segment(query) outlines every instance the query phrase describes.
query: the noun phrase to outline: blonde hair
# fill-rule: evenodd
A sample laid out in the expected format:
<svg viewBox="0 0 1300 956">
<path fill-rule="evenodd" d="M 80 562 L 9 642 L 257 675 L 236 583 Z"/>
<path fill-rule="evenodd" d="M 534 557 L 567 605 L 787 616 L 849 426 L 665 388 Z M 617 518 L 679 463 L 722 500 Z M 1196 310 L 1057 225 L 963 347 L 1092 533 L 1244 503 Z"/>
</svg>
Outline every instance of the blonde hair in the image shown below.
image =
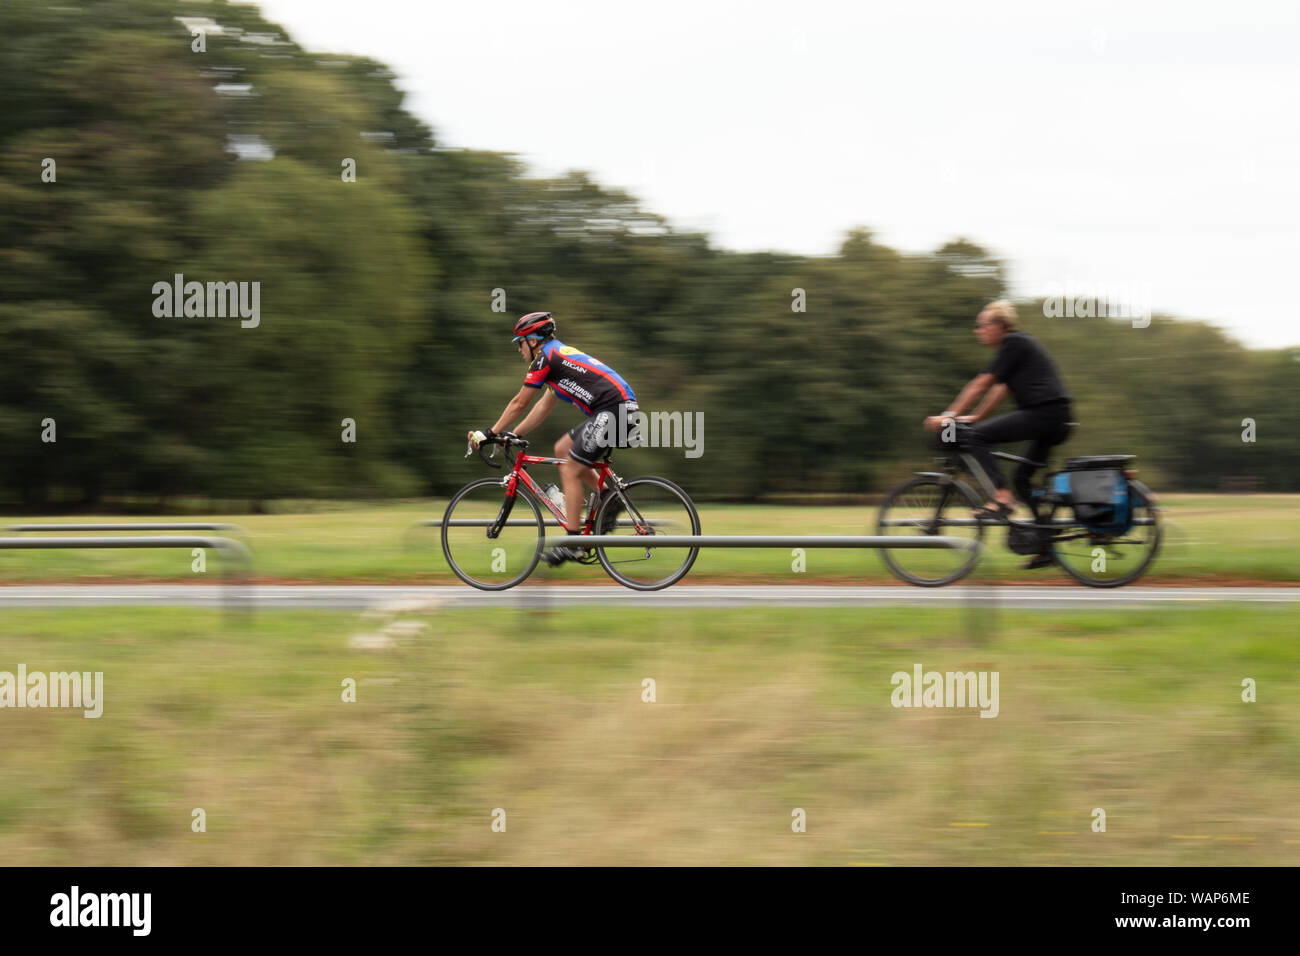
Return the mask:
<svg viewBox="0 0 1300 956">
<path fill-rule="evenodd" d="M 1008 300 L 996 300 L 985 306 L 982 312 L 988 316 L 990 320 L 998 321 L 1003 327 L 1005 331 L 1016 331 L 1018 327 L 1018 318 L 1014 305 Z"/>
</svg>

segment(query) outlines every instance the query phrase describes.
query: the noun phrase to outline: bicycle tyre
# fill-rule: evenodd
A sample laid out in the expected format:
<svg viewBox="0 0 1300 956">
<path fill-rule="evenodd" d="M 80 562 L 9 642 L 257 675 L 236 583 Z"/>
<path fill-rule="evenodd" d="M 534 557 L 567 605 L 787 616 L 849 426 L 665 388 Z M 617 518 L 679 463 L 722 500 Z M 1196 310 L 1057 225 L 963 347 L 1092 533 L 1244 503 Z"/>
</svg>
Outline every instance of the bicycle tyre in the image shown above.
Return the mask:
<svg viewBox="0 0 1300 956">
<path fill-rule="evenodd" d="M 1141 506 L 1151 514 L 1153 532 L 1147 553 L 1140 563 L 1131 571 L 1115 579 L 1101 579 L 1091 576 L 1060 557 L 1055 544 L 1052 549 L 1052 557 L 1057 565 L 1076 581 L 1086 586 L 1096 588 L 1116 588 L 1132 583 L 1144 574 L 1154 561 L 1159 551 L 1163 533 L 1159 520 L 1160 507 L 1156 504 L 1154 496 L 1148 487 L 1136 480 L 1128 479 L 1131 500 L 1141 500 Z"/>
<path fill-rule="evenodd" d="M 939 474 L 918 474 L 906 480 L 890 492 L 882 503 L 878 514 L 877 535 L 886 536 L 891 526 L 886 524 L 891 509 L 897 509 L 908 493 L 925 486 L 950 487 L 959 497 L 951 497 L 944 501 L 944 507 L 964 508 L 968 513 L 983 504 L 971 488 L 962 481 Z M 980 558 L 980 548 L 975 547 L 954 571 L 935 577 L 926 577 L 908 570 L 901 564 L 901 555 L 914 553 L 912 549 L 880 549 L 881 557 L 891 573 L 905 582 L 922 587 L 941 587 L 952 583 L 968 575 Z M 974 524 L 974 540 L 982 545 L 984 524 Z M 924 534 L 934 534 L 923 530 Z"/>
<path fill-rule="evenodd" d="M 641 591 L 653 591 L 668 587 L 680 580 L 692 567 L 699 551 L 698 547 L 689 549 L 683 562 L 675 571 L 661 579 L 651 582 L 638 581 L 623 574 L 615 568 L 616 560 L 611 560 L 604 548 L 595 548 L 598 560 L 608 575 L 619 583 L 631 589 Z M 700 535 L 700 523 L 698 513 L 688 494 L 673 482 L 654 476 L 645 476 L 625 481 L 621 490 L 635 508 L 636 504 L 635 487 L 657 487 L 677 497 L 690 517 L 692 535 Z M 611 493 L 604 496 L 596 516 L 593 527 L 598 530 L 604 527 L 607 509 L 623 506 L 617 493 Z M 620 548 L 610 550 L 623 551 L 629 550 Z"/>
<path fill-rule="evenodd" d="M 521 482 L 516 487 L 516 510 L 520 500 L 527 504 L 536 523 L 537 543 L 523 571 L 504 582 L 485 581 L 478 579 L 460 567 L 453 556 L 448 541 L 449 523 L 458 504 L 470 493 L 487 485 L 493 485 L 502 491 L 501 497 L 504 504 L 505 496 L 501 478 L 482 478 L 469 483 L 459 490 L 448 503 L 441 526 L 441 540 L 444 557 L 454 574 L 465 583 L 480 590 L 491 591 L 503 591 L 515 586 L 527 578 L 535 568 L 541 556 L 545 534 L 542 514 L 538 504 Z"/>
</svg>

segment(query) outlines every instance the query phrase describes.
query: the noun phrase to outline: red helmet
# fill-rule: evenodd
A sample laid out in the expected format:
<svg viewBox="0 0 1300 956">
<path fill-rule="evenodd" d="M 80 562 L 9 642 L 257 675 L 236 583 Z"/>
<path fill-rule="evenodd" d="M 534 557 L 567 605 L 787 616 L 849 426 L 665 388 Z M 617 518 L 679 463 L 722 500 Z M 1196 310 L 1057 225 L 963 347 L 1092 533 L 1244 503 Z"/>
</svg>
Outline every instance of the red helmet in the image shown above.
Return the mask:
<svg viewBox="0 0 1300 956">
<path fill-rule="evenodd" d="M 556 326 L 551 313 L 547 312 L 534 312 L 525 315 L 518 319 L 514 326 L 514 337 L 512 341 L 515 345 L 524 338 L 531 337 L 545 337 L 554 334 Z"/>
</svg>

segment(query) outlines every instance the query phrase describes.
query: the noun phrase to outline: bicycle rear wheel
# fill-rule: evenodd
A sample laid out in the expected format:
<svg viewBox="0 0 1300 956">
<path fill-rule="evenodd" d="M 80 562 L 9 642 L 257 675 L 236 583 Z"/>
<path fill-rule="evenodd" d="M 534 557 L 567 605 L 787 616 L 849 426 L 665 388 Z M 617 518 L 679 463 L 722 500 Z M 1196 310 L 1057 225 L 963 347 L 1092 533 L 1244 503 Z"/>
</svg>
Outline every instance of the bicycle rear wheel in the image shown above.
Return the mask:
<svg viewBox="0 0 1300 956">
<path fill-rule="evenodd" d="M 970 549 L 928 548 L 882 548 L 880 553 L 887 567 L 900 579 L 919 586 L 938 587 L 954 582 L 969 573 L 979 558 L 983 524 L 972 519 L 972 510 L 982 503 L 964 482 L 937 475 L 918 475 L 906 481 L 889 494 L 881 505 L 876 534 L 883 536 L 912 537 L 916 536 L 965 538 L 972 542 Z"/>
<path fill-rule="evenodd" d="M 1150 490 L 1140 482 L 1129 480 L 1128 488 L 1134 524 L 1122 534 L 1096 533 L 1081 525 L 1066 528 L 1052 544 L 1052 555 L 1057 564 L 1075 580 L 1087 586 L 1099 588 L 1112 588 L 1122 586 L 1137 580 L 1149 567 L 1156 557 L 1161 539 L 1159 509 Z M 1070 512 L 1069 506 L 1063 506 L 1065 512 Z"/>
<path fill-rule="evenodd" d="M 515 498 L 506 497 L 502 479 L 483 478 L 466 485 L 450 501 L 442 521 L 441 538 L 444 555 L 453 572 L 464 582 L 476 588 L 497 591 L 513 587 L 528 577 L 538 563 L 544 539 L 543 517 L 538 504 L 522 484 L 517 485 Z"/>
<path fill-rule="evenodd" d="M 592 528 L 598 534 L 650 537 L 656 535 L 698 535 L 701 529 L 698 514 L 687 493 L 669 480 L 655 477 L 643 477 L 630 480 L 604 494 Z M 595 549 L 600 564 L 613 579 L 631 589 L 649 591 L 665 588 L 679 580 L 689 571 L 698 554 L 698 548 L 620 547 Z"/>
</svg>

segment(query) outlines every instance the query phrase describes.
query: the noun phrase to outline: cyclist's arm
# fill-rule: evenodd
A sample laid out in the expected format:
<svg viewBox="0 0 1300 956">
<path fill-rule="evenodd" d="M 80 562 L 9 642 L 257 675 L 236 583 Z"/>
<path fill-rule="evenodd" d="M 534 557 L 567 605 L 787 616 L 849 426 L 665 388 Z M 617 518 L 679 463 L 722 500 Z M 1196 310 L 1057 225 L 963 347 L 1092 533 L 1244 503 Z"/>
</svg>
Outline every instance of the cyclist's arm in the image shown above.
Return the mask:
<svg viewBox="0 0 1300 956">
<path fill-rule="evenodd" d="M 511 421 L 515 421 L 524 411 L 534 396 L 536 391 L 535 387 L 525 385 L 508 403 L 500 417 L 490 430 L 495 433 L 499 433 L 504 430 Z M 523 434 L 518 429 L 515 434 Z"/>
<path fill-rule="evenodd" d="M 966 408 L 970 406 L 981 393 L 985 392 L 994 381 L 994 374 L 985 371 L 974 377 L 962 390 L 941 417 L 945 417 L 961 415 Z"/>
<path fill-rule="evenodd" d="M 558 399 L 553 391 L 546 389 L 543 394 L 523 421 L 513 430 L 515 434 L 521 437 L 535 429 L 549 414 L 556 404 Z M 529 397 L 526 393 L 536 391 L 526 385 L 517 397 L 511 401 L 511 407 L 522 398 L 525 407 Z M 507 416 L 503 415 L 502 423 L 507 422 Z M 508 405 L 507 414 L 512 409 Z"/>
<path fill-rule="evenodd" d="M 999 383 L 987 391 L 982 401 L 976 409 L 969 417 L 971 421 L 978 422 L 987 417 L 1004 399 L 1008 393 L 1009 389 L 1005 383 Z"/>
</svg>

